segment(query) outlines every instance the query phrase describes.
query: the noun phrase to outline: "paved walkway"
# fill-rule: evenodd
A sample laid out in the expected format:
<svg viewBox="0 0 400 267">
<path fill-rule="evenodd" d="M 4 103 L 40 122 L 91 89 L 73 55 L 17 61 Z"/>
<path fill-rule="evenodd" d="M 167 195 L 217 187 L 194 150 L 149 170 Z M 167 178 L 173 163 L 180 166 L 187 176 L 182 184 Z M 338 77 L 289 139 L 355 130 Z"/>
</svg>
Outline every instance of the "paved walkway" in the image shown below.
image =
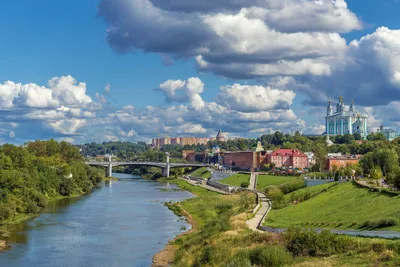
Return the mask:
<svg viewBox="0 0 400 267">
<path fill-rule="evenodd" d="M 266 216 L 270 210 L 271 208 L 271 203 L 270 201 L 263 193 L 256 191 L 256 187 L 257 177 L 258 173 L 252 172 L 251 171 L 250 178 L 250 183 L 248 189 L 253 191 L 257 193 L 260 204 L 261 205 L 257 211 L 252 219 L 246 221 L 246 223 L 251 230 L 256 231 L 262 231 L 257 228 L 262 225 Z"/>
<path fill-rule="evenodd" d="M 253 190 L 257 189 L 256 188 L 256 182 L 257 174 L 255 172 L 251 172 L 250 177 L 250 182 L 248 188 L 248 189 Z"/>
<path fill-rule="evenodd" d="M 261 224 L 261 227 L 263 223 L 266 216 L 270 210 L 271 208 L 271 203 L 263 193 L 257 192 L 261 205 L 261 206 L 255 214 L 253 218 L 251 219 L 246 221 L 247 226 L 252 230 L 254 231 L 258 231 L 262 232 L 258 228 Z"/>
</svg>

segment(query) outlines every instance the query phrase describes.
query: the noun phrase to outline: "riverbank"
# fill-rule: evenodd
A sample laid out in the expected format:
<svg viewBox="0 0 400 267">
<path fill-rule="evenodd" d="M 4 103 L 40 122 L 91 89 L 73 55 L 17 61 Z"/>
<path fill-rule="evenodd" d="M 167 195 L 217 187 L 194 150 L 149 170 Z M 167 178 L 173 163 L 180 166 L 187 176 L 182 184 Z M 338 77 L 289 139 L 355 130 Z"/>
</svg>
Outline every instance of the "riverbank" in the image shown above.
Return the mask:
<svg viewBox="0 0 400 267">
<path fill-rule="evenodd" d="M 245 222 L 250 218 L 255 205 L 254 194 L 243 192 L 239 194 L 226 196 L 217 194 L 212 196 L 202 188 L 190 185 L 180 179 L 177 185 L 188 191 L 197 191 L 197 197 L 175 204 L 169 205 L 172 210 L 179 216 L 193 219 L 195 228 L 190 231 L 171 240 L 167 246 L 153 258 L 153 266 L 184 266 L 188 265 L 201 266 L 242 266 L 246 267 L 254 265 L 267 266 L 321 266 L 349 266 L 374 264 L 378 266 L 400 266 L 400 241 L 342 236 L 325 231 L 317 233 L 309 229 L 299 228 L 290 228 L 284 233 L 253 232 L 249 229 Z"/>
<path fill-rule="evenodd" d="M 40 215 L 41 209 L 38 213 L 30 214 L 18 214 L 13 217 L 13 218 L 0 222 L 0 251 L 13 248 L 9 245 L 8 245 L 5 239 L 9 236 L 9 232 L 5 229 L 11 225 L 16 225 L 32 219 Z M 93 192 L 97 188 L 93 188 L 91 192 L 79 194 L 77 194 L 69 196 L 58 196 L 47 200 L 47 205 L 51 203 L 65 199 L 71 199 L 79 197 L 82 197 L 89 194 Z"/>
<path fill-rule="evenodd" d="M 168 266 L 174 262 L 175 255 L 179 247 L 176 245 L 174 245 L 174 242 L 183 236 L 191 233 L 195 231 L 196 229 L 196 223 L 194 219 L 193 219 L 191 215 L 182 209 L 183 214 L 182 214 L 185 218 L 186 222 L 190 224 L 192 228 L 188 231 L 181 234 L 180 234 L 168 243 L 163 250 L 162 250 L 153 256 L 152 262 L 152 267 L 161 267 Z"/>
</svg>

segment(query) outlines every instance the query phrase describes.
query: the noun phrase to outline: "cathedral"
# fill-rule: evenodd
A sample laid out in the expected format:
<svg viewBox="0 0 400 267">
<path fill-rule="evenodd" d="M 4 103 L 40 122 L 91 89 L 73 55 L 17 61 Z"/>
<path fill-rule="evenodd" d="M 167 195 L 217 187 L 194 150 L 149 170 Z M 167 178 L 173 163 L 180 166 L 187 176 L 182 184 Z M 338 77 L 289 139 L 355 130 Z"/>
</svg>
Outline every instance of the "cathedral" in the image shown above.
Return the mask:
<svg viewBox="0 0 400 267">
<path fill-rule="evenodd" d="M 328 136 L 342 135 L 347 134 L 352 134 L 359 133 L 364 140 L 367 136 L 367 129 L 368 117 L 361 115 L 356 109 L 353 101 L 350 107 L 345 106 L 344 102 L 343 97 L 340 97 L 337 105 L 336 106 L 336 112 L 333 112 L 333 108 L 330 100 L 327 108 L 326 125 L 326 130 L 325 134 Z"/>
</svg>

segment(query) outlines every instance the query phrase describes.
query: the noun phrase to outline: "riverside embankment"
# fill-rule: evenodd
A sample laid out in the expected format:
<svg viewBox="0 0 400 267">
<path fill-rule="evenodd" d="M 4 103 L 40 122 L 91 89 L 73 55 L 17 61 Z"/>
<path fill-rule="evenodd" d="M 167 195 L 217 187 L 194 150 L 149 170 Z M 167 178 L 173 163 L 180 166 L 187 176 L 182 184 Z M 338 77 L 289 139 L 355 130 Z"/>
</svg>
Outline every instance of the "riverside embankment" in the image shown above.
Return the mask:
<svg viewBox="0 0 400 267">
<path fill-rule="evenodd" d="M 152 257 L 165 246 L 167 242 L 191 227 L 186 221 L 181 220 L 163 205 L 163 201 L 181 201 L 194 196 L 188 192 L 177 191 L 175 186 L 142 179 L 136 176 L 121 174 L 113 174 L 121 180 L 109 183 L 86 196 L 61 200 L 49 203 L 47 207 L 43 209 L 40 215 L 30 220 L 14 225 L 7 226 L 8 235 L 6 239 L 14 249 L 0 253 L 0 266 L 15 267 L 32 266 L 150 266 L 152 262 Z"/>
</svg>

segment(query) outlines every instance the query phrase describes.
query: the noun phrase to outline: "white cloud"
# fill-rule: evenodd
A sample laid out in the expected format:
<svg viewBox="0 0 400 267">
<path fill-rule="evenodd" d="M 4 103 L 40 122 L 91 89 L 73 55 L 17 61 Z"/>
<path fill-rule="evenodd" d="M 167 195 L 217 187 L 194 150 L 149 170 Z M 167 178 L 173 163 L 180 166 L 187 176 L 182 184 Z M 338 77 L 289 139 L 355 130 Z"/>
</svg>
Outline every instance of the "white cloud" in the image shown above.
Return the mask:
<svg viewBox="0 0 400 267">
<path fill-rule="evenodd" d="M 191 77 L 187 81 L 177 80 L 168 80 L 161 84 L 159 86 L 158 90 L 164 94 L 166 101 L 171 102 L 173 101 L 178 102 L 190 102 L 191 106 L 196 109 L 202 108 L 204 106 L 204 102 L 200 95 L 204 90 L 204 83 L 200 79 L 196 77 Z"/>
<path fill-rule="evenodd" d="M 67 119 L 63 120 L 59 120 L 54 122 L 49 123 L 49 124 L 56 132 L 67 135 L 75 135 L 78 130 L 86 125 L 87 121 L 82 119 Z"/>
<path fill-rule="evenodd" d="M 270 87 L 235 84 L 231 86 L 223 86 L 220 88 L 221 92 L 219 93 L 217 102 L 232 109 L 245 112 L 264 111 L 278 109 L 289 109 L 289 107 L 292 103 L 296 95 L 293 91 L 274 89 Z"/>
<path fill-rule="evenodd" d="M 111 85 L 108 83 L 107 82 L 104 88 L 104 92 L 105 94 L 109 94 L 111 90 Z"/>
</svg>

